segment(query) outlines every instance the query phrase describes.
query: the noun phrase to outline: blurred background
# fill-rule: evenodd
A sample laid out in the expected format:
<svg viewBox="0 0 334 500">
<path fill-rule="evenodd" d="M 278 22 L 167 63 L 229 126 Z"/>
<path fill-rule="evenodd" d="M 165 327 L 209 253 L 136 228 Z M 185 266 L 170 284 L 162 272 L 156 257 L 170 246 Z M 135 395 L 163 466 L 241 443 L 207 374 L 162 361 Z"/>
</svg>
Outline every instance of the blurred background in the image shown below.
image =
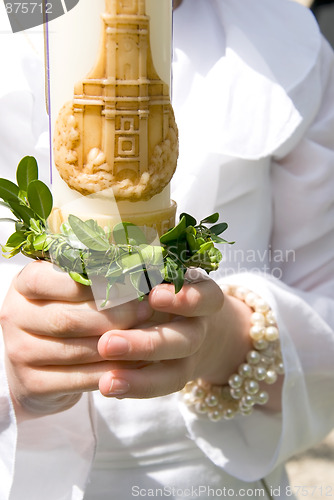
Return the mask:
<svg viewBox="0 0 334 500">
<path fill-rule="evenodd" d="M 291 490 L 299 500 L 329 500 L 334 498 L 334 431 L 332 431 L 326 439 L 316 446 L 299 455 L 297 455 L 290 460 L 287 465 L 287 470 L 291 486 Z"/>
</svg>

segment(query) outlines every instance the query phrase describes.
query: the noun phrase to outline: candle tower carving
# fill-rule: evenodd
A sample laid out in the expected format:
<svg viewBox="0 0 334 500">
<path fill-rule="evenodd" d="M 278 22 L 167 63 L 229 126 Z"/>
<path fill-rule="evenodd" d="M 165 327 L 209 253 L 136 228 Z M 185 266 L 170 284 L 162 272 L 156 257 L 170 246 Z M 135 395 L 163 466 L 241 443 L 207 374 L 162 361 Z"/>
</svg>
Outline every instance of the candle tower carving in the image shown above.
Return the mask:
<svg viewBox="0 0 334 500">
<path fill-rule="evenodd" d="M 78 216 L 94 218 L 103 225 L 112 226 L 118 219 L 155 228 L 160 234 L 173 226 L 176 207 L 169 194 L 169 184 L 175 170 L 178 156 L 178 132 L 170 99 L 169 84 L 160 78 L 153 62 L 150 37 L 150 20 L 146 7 L 147 0 L 105 0 L 104 10 L 101 14 L 102 24 L 99 47 L 95 64 L 90 71 L 74 84 L 73 98 L 63 104 L 55 121 L 53 132 L 53 153 L 55 165 L 61 178 L 75 195 L 76 203 L 70 202 L 67 207 L 57 207 L 51 218 L 51 225 L 57 226 L 66 219 L 67 212 L 74 208 Z M 82 196 L 89 201 L 88 208 L 81 213 L 83 205 Z M 95 207 L 99 207 L 95 213 L 87 213 Z"/>
</svg>

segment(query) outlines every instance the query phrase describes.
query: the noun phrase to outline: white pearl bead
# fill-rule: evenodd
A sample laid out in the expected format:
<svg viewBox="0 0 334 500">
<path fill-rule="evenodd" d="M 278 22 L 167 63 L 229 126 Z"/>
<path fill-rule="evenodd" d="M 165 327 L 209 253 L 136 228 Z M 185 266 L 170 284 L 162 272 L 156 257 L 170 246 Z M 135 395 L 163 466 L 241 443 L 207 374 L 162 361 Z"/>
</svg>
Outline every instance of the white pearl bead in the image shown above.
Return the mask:
<svg viewBox="0 0 334 500">
<path fill-rule="evenodd" d="M 252 395 L 247 394 L 242 397 L 240 402 L 241 406 L 247 407 L 252 406 L 256 403 L 256 401 L 253 395 Z"/>
<path fill-rule="evenodd" d="M 284 366 L 283 362 L 279 362 L 276 366 L 276 370 L 277 374 L 282 375 L 284 374 Z"/>
<path fill-rule="evenodd" d="M 252 292 L 248 292 L 244 300 L 246 304 L 250 307 L 254 307 L 256 301 L 258 297 L 257 295 Z"/>
<path fill-rule="evenodd" d="M 201 386 L 195 385 L 192 390 L 191 392 L 192 396 L 196 399 L 201 399 L 205 396 L 205 392 Z"/>
<path fill-rule="evenodd" d="M 247 362 L 252 365 L 255 365 L 260 362 L 261 356 L 257 351 L 253 350 L 247 354 Z"/>
<path fill-rule="evenodd" d="M 216 410 L 208 412 L 208 416 L 211 421 L 216 422 L 214 421 L 219 421 L 222 417 L 222 412 L 218 411 L 219 410 Z"/>
<path fill-rule="evenodd" d="M 241 399 L 244 394 L 244 390 L 241 388 L 233 388 L 230 390 L 230 394 L 234 400 L 235 398 L 236 400 Z"/>
<path fill-rule="evenodd" d="M 236 414 L 236 411 L 231 408 L 226 408 L 222 413 L 223 418 L 227 420 L 233 419 Z"/>
<path fill-rule="evenodd" d="M 267 392 L 265 391 L 261 391 L 256 397 L 256 402 L 261 405 L 263 405 L 267 403 L 269 399 L 269 396 Z"/>
<path fill-rule="evenodd" d="M 196 412 L 200 414 L 204 414 L 207 413 L 209 408 L 208 407 L 205 403 L 205 402 L 202 401 L 195 404 L 195 408 Z"/>
<path fill-rule="evenodd" d="M 252 368 L 249 364 L 245 363 L 244 362 L 241 366 L 240 364 L 238 371 L 239 371 L 239 375 L 245 377 L 251 377 L 252 375 Z"/>
<path fill-rule="evenodd" d="M 230 386 L 230 387 L 234 389 L 239 388 L 241 387 L 243 382 L 243 378 L 239 375 L 237 374 L 235 374 L 229 377 L 228 382 Z"/>
<path fill-rule="evenodd" d="M 263 326 L 257 325 L 253 325 L 250 330 L 250 335 L 253 340 L 259 340 L 263 338 L 265 334 L 266 330 Z"/>
<path fill-rule="evenodd" d="M 268 384 L 272 384 L 276 382 L 277 378 L 277 375 L 275 371 L 271 369 L 272 370 L 268 370 L 265 378 L 265 382 Z"/>
<path fill-rule="evenodd" d="M 205 402 L 209 408 L 214 407 L 218 405 L 218 398 L 213 394 L 210 394 L 205 398 Z"/>
<path fill-rule="evenodd" d="M 263 338 L 256 340 L 253 343 L 255 349 L 259 350 L 263 350 L 267 349 L 268 345 L 268 341 Z"/>
<path fill-rule="evenodd" d="M 257 381 L 255 380 L 247 380 L 245 383 L 245 390 L 248 394 L 253 395 L 255 395 L 259 390 L 259 385 Z"/>
<path fill-rule="evenodd" d="M 269 356 L 262 356 L 260 362 L 264 365 L 269 366 L 267 365 L 272 365 L 274 362 L 274 358 Z"/>
<path fill-rule="evenodd" d="M 270 326 L 266 328 L 265 333 L 265 339 L 271 342 L 277 340 L 279 337 L 279 332 L 276 326 Z"/>
<path fill-rule="evenodd" d="M 250 318 L 251 323 L 255 325 L 259 325 L 264 326 L 265 324 L 265 316 L 261 313 L 257 312 L 253 312 Z"/>
<path fill-rule="evenodd" d="M 266 315 L 266 321 L 268 325 L 276 325 L 276 319 L 274 314 L 272 310 L 269 310 Z"/>
<path fill-rule="evenodd" d="M 253 408 L 252 406 L 250 407 L 242 407 L 240 410 L 242 415 L 245 416 L 251 415 L 253 412 Z"/>
<path fill-rule="evenodd" d="M 254 369 L 254 378 L 259 381 L 265 380 L 267 372 L 265 368 L 262 366 L 256 366 Z"/>
<path fill-rule="evenodd" d="M 255 302 L 254 307 L 256 312 L 263 313 L 265 313 L 269 311 L 269 307 L 267 303 L 261 298 L 258 298 Z"/>
<path fill-rule="evenodd" d="M 245 299 L 248 293 L 249 293 L 247 289 L 243 287 L 239 286 L 241 287 L 237 287 L 235 291 L 234 296 L 240 300 L 245 301 Z"/>
</svg>

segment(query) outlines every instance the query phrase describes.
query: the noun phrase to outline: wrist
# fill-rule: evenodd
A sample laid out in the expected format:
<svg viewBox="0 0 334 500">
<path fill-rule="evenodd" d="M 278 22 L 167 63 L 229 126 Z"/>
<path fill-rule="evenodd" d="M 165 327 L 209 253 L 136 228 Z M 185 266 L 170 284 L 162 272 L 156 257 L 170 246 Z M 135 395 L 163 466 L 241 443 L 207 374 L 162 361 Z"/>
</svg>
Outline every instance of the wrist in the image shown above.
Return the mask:
<svg viewBox="0 0 334 500">
<path fill-rule="evenodd" d="M 264 405 L 268 408 L 279 410 L 275 400 L 273 408 L 268 403 L 271 392 L 263 389 L 277 384 L 279 395 L 282 385 L 282 377 L 278 376 L 285 374 L 280 346 L 279 333 L 275 317 L 269 305 L 254 293 L 242 287 L 224 285 L 223 291 L 243 302 L 248 306 L 251 312 L 248 330 L 251 343 L 251 347 L 242 363 L 238 366 L 237 370 L 228 377 L 228 383 L 216 384 L 201 378 L 188 383 L 183 390 L 185 401 L 196 413 L 207 415 L 210 420 L 231 419 L 237 414 L 250 415 L 255 405 Z"/>
<path fill-rule="evenodd" d="M 210 366 L 210 369 L 201 378 L 207 382 L 214 385 L 223 385 L 228 383 L 229 376 L 236 371 L 238 367 L 246 358 L 247 354 L 252 349 L 252 342 L 249 334 L 250 320 L 252 312 L 251 308 L 242 301 L 232 296 L 225 293 L 223 306 L 217 318 L 213 318 L 214 324 L 209 327 L 219 329 L 218 334 L 218 342 L 216 342 L 217 366 Z"/>
</svg>

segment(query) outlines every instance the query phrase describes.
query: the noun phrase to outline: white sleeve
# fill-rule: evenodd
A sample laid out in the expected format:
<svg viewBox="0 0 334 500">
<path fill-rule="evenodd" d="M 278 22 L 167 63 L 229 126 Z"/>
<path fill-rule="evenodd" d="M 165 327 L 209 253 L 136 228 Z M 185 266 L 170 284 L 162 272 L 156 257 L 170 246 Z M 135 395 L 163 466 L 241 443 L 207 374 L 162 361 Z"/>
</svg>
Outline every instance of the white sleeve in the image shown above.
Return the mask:
<svg viewBox="0 0 334 500">
<path fill-rule="evenodd" d="M 93 457 L 95 445 L 93 417 L 89 394 L 84 394 L 80 401 L 72 408 L 62 413 L 38 418 L 17 424 L 9 392 L 4 361 L 4 344 L 0 327 L 0 500 L 28 498 L 36 500 L 68 498 L 76 500 L 83 497 L 83 493 Z M 27 34 L 11 34 L 4 19 L 0 17 L 0 44 L 2 48 L 0 52 L 1 67 L 10 68 L 2 77 L 0 84 L 0 134 L 1 140 L 0 161 L 0 176 L 14 181 L 17 164 L 26 155 L 36 156 L 39 164 L 40 178 L 45 182 L 49 182 L 49 155 L 48 122 L 45 107 L 43 58 L 36 56 L 43 43 L 43 35 L 33 34 L 27 44 Z M 29 260 L 20 255 L 8 260 L 0 256 L 0 309 L 7 291 L 14 276 Z M 4 245 L 8 237 L 13 231 L 13 224 L 0 221 L 0 243 Z M 8 210 L 0 205 L 0 218 L 12 216 Z"/>
<path fill-rule="evenodd" d="M 273 265 L 280 267 L 283 279 L 279 280 L 269 275 L 240 274 L 225 278 L 226 282 L 239 283 L 253 290 L 266 299 L 277 316 L 286 373 L 282 397 L 282 413 L 272 413 L 262 408 L 247 417 L 237 416 L 234 420 L 212 423 L 195 415 L 181 402 L 180 407 L 185 419 L 190 435 L 213 462 L 230 474 L 244 481 L 252 481 L 266 476 L 288 458 L 320 441 L 334 426 L 334 263 L 334 59 L 331 51 L 325 44 L 323 54 L 324 60 L 322 76 L 323 100 L 316 117 L 304 137 L 290 154 L 284 157 L 273 161 L 272 178 L 274 209 L 271 246 L 273 250 L 288 251 L 294 257 Z"/>
</svg>

